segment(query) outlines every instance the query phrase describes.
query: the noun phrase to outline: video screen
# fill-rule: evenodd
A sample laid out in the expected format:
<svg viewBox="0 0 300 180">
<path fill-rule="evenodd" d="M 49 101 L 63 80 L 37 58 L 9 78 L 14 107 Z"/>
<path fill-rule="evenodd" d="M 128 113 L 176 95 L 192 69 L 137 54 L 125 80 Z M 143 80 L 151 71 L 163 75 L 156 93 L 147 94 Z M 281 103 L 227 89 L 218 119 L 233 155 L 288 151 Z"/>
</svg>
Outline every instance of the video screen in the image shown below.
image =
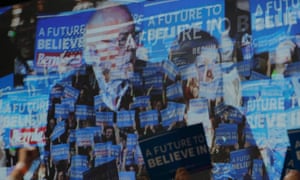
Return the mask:
<svg viewBox="0 0 300 180">
<path fill-rule="evenodd" d="M 300 113 L 299 42 L 299 11 L 300 3 L 277 0 L 214 0 L 208 1 L 188 0 L 138 1 L 109 1 L 37 0 L 1 8 L 1 31 L 3 39 L 0 45 L 8 50 L 0 49 L 11 68 L 4 68 L 3 74 L 13 74 L 13 85 L 16 89 L 1 97 L 0 106 L 2 110 L 0 116 L 4 125 L 2 130 L 4 162 L 3 167 L 14 167 L 17 158 L 16 151 L 25 145 L 38 146 L 42 157 L 33 167 L 31 175 L 38 172 L 48 180 L 57 177 L 75 179 L 82 179 L 85 173 L 88 178 L 98 173 L 94 169 L 104 169 L 112 166 L 111 177 L 119 176 L 125 179 L 146 179 L 150 177 L 147 170 L 157 155 L 168 152 L 166 145 L 148 153 L 149 162 L 143 155 L 139 145 L 139 139 L 158 136 L 158 134 L 201 123 L 204 129 L 213 167 L 204 175 L 209 179 L 279 179 L 284 171 L 285 156 L 289 145 L 287 129 L 300 126 L 298 119 Z M 166 159 L 154 163 L 168 167 L 174 165 L 176 160 L 172 157 L 160 155 Z M 178 146 L 171 146 L 180 153 L 177 159 L 184 159 L 185 151 Z M 166 143 L 169 139 L 164 139 L 160 142 Z"/>
</svg>

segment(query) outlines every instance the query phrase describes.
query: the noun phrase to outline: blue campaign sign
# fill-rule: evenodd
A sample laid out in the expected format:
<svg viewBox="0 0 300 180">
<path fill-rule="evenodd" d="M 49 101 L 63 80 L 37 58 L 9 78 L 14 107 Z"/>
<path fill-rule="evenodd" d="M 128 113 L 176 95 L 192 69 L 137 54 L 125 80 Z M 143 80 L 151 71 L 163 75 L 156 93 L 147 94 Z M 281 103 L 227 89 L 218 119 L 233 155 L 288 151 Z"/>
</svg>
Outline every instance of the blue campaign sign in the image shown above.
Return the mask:
<svg viewBox="0 0 300 180">
<path fill-rule="evenodd" d="M 111 126 L 113 125 L 114 113 L 112 112 L 97 112 L 95 113 L 96 117 L 96 125 L 99 126 L 104 125 Z"/>
<path fill-rule="evenodd" d="M 53 141 L 60 137 L 63 133 L 65 133 L 66 130 L 65 127 L 66 124 L 65 121 L 60 121 L 62 122 L 58 122 L 55 127 L 50 137 L 51 141 Z"/>
<path fill-rule="evenodd" d="M 120 127 L 132 127 L 134 125 L 135 111 L 131 110 L 127 111 L 123 110 L 122 111 L 118 111 L 116 117 L 117 115 L 117 126 Z"/>
<path fill-rule="evenodd" d="M 221 33 L 224 29 L 225 18 L 224 17 L 224 1 L 213 0 L 211 1 L 206 1 L 190 0 L 188 4 L 185 0 L 172 1 L 145 1 L 137 6 L 136 4 L 128 5 L 129 10 L 132 12 L 137 28 L 140 29 L 139 41 L 148 49 L 150 59 L 155 62 L 168 59 L 169 50 L 173 45 L 179 33 L 187 29 L 194 28 L 201 29 L 210 33 L 218 39 L 221 35 Z M 189 38 L 195 38 L 194 36 Z"/>
<path fill-rule="evenodd" d="M 294 162 L 294 169 L 299 170 L 300 170 L 300 138 L 299 140 L 300 129 L 296 128 L 298 129 L 288 129 L 288 135 L 290 143 L 290 152 L 291 158 Z"/>
<path fill-rule="evenodd" d="M 238 175 L 241 175 L 246 174 L 249 170 L 251 166 L 251 160 L 252 162 L 251 155 L 251 149 L 241 149 L 239 150 L 238 150 L 230 152 L 230 161 L 233 166 L 233 167 Z"/>
<path fill-rule="evenodd" d="M 71 159 L 71 167 L 76 168 L 88 168 L 88 157 L 85 155 L 73 155 Z"/>
<path fill-rule="evenodd" d="M 79 90 L 75 88 L 70 85 L 65 85 L 67 86 L 64 86 L 63 96 L 66 97 L 71 97 L 77 99 L 79 95 L 80 91 Z"/>
<path fill-rule="evenodd" d="M 35 59 L 34 59 L 36 68 L 46 68 L 50 69 L 52 68 L 58 70 L 58 66 L 62 64 L 73 67 L 79 67 L 83 62 L 83 55 L 84 41 L 83 37 L 85 33 L 87 23 L 94 10 L 89 11 L 81 11 L 51 16 L 44 16 L 38 17 L 37 24 L 35 46 Z"/>
<path fill-rule="evenodd" d="M 257 180 L 262 179 L 263 177 L 263 160 L 261 159 L 253 159 L 252 172 L 252 179 Z"/>
<path fill-rule="evenodd" d="M 119 180 L 135 180 L 136 178 L 136 176 L 135 171 L 121 171 L 117 174 L 119 175 Z"/>
<path fill-rule="evenodd" d="M 169 107 L 165 109 L 163 109 L 160 111 L 162 120 L 162 123 L 161 123 L 163 127 L 166 127 L 172 124 L 172 123 L 177 121 L 176 114 L 176 109 L 174 108 Z"/>
<path fill-rule="evenodd" d="M 8 90 L 12 89 L 13 85 L 14 86 L 13 84 L 14 80 L 13 82 L 14 77 L 12 72 L 11 74 L 6 75 L 6 76 L 0 78 L 0 91 L 6 92 L 5 91 L 5 89 L 9 89 Z"/>
<path fill-rule="evenodd" d="M 216 131 L 216 139 L 215 137 L 216 144 L 223 146 L 234 145 L 238 143 L 237 125 L 238 124 L 224 124 L 223 126 L 219 126 L 215 131 Z"/>
<path fill-rule="evenodd" d="M 137 134 L 132 133 L 128 133 L 130 134 L 127 134 L 127 137 L 126 146 L 128 150 L 132 150 L 136 148 L 138 142 L 138 138 Z"/>
<path fill-rule="evenodd" d="M 69 114 L 69 105 L 67 104 L 55 104 L 55 118 L 59 119 L 59 118 L 63 119 L 67 119 Z"/>
<path fill-rule="evenodd" d="M 176 83 L 169 85 L 166 90 L 167 92 L 167 99 L 170 100 L 176 100 L 182 98 L 183 98 L 183 91 L 182 84 L 180 83 Z"/>
<path fill-rule="evenodd" d="M 147 138 L 139 140 L 139 144 L 144 158 L 146 167 L 151 179 L 172 179 L 175 177 L 175 173 L 178 168 L 184 168 L 192 174 L 193 173 L 212 168 L 209 150 L 206 141 L 204 129 L 202 124 L 196 124 L 183 128 L 175 129 L 170 131 L 159 134 L 152 137 Z"/>
<path fill-rule="evenodd" d="M 286 1 L 278 0 L 267 0 L 263 1 L 259 0 L 254 0 L 250 2 L 251 21 L 251 25 L 254 43 L 255 52 L 258 53 L 272 51 L 276 48 L 279 43 L 285 40 L 291 40 L 291 37 L 299 32 L 299 27 L 300 23 L 298 14 L 300 6 L 300 2 L 290 0 Z"/>
<path fill-rule="evenodd" d="M 150 110 L 142 112 L 139 113 L 140 123 L 141 127 L 145 127 L 147 125 L 155 125 L 159 124 L 158 119 L 158 111 L 156 110 Z"/>
<path fill-rule="evenodd" d="M 57 145 L 52 145 L 51 150 L 51 156 L 55 163 L 56 162 L 57 162 L 61 160 L 67 160 L 69 157 L 70 153 L 69 148 L 69 144 L 59 144 Z"/>
</svg>

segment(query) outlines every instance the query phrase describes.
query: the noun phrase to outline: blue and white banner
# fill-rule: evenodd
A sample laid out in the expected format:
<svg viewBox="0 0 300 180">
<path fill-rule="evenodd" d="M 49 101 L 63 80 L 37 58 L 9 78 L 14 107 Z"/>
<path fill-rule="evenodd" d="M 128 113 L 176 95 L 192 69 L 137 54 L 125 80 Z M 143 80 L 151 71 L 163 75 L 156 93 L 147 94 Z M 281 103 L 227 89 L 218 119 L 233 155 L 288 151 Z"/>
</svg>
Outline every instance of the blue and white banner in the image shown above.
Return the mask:
<svg viewBox="0 0 300 180">
<path fill-rule="evenodd" d="M 294 168 L 297 170 L 299 170 L 300 168 L 300 141 L 299 137 L 300 129 L 290 129 L 286 132 L 288 132 L 288 134 L 290 145 L 290 154 L 294 164 Z"/>
<path fill-rule="evenodd" d="M 69 115 L 69 105 L 67 104 L 60 104 L 56 103 L 55 106 L 55 115 L 54 117 L 58 119 L 67 119 Z"/>
<path fill-rule="evenodd" d="M 168 100 L 177 100 L 183 98 L 183 93 L 182 84 L 180 83 L 176 83 L 169 85 L 166 89 L 166 95 Z"/>
<path fill-rule="evenodd" d="M 223 126 L 219 125 L 219 127 L 215 129 L 216 136 L 215 139 L 215 143 L 218 145 L 225 146 L 229 146 L 234 145 L 238 143 L 237 124 L 224 124 Z"/>
<path fill-rule="evenodd" d="M 76 144 L 78 147 L 83 146 L 92 146 L 94 142 L 93 139 L 93 132 L 92 132 L 87 129 L 77 129 L 75 134 L 76 136 Z"/>
<path fill-rule="evenodd" d="M 89 170 L 89 168 L 85 167 L 71 167 L 70 170 L 70 180 L 83 180 L 83 173 Z"/>
<path fill-rule="evenodd" d="M 85 120 L 86 120 L 93 117 L 94 113 L 94 108 L 93 106 L 85 105 L 75 105 L 75 111 L 76 119 Z"/>
<path fill-rule="evenodd" d="M 139 115 L 140 122 L 140 126 L 143 128 L 147 125 L 157 125 L 159 124 L 158 117 L 158 111 L 156 110 L 147 110 L 149 111 L 140 112 Z"/>
<path fill-rule="evenodd" d="M 69 148 L 69 144 L 58 144 L 56 145 L 52 145 L 51 150 L 51 156 L 55 163 L 56 162 L 57 162 L 61 160 L 68 160 L 69 158 L 70 153 Z"/>
<path fill-rule="evenodd" d="M 71 158 L 71 167 L 74 168 L 88 168 L 88 157 L 85 155 L 73 155 Z"/>
<path fill-rule="evenodd" d="M 135 111 L 131 110 L 129 111 L 121 110 L 123 111 L 118 111 L 116 115 L 117 121 L 117 126 L 121 128 L 122 127 L 133 127 L 133 126 L 135 122 Z"/>
<path fill-rule="evenodd" d="M 135 171 L 121 171 L 117 174 L 119 175 L 119 180 L 136 180 L 136 175 Z"/>
<path fill-rule="evenodd" d="M 104 158 L 109 157 L 109 154 L 110 146 L 113 144 L 109 143 L 96 143 L 94 146 L 94 155 L 95 157 Z"/>
<path fill-rule="evenodd" d="M 37 22 L 36 34 L 35 49 L 35 67 L 38 68 L 54 69 L 57 71 L 64 72 L 64 68 L 73 67 L 71 68 L 78 67 L 83 64 L 83 57 L 84 39 L 83 37 L 86 31 L 86 25 L 91 15 L 93 14 L 94 10 L 93 11 L 75 12 L 52 16 L 42 16 L 38 17 Z"/>
<path fill-rule="evenodd" d="M 128 136 L 127 137 L 126 146 L 128 150 L 133 150 L 133 149 L 135 150 L 138 143 L 138 138 L 137 134 L 131 133 L 130 133 L 126 135 Z"/>
<path fill-rule="evenodd" d="M 140 108 L 138 107 L 143 107 L 147 108 L 150 107 L 150 96 L 136 96 L 138 97 L 134 97 L 133 102 L 130 107 L 131 109 Z"/>
<path fill-rule="evenodd" d="M 51 141 L 53 141 L 60 137 L 64 132 L 65 134 L 66 128 L 66 123 L 65 121 L 62 121 L 58 122 L 54 128 L 50 137 Z"/>
<path fill-rule="evenodd" d="M 114 113 L 112 112 L 96 112 L 96 125 L 99 126 L 104 125 L 111 126 L 113 125 Z"/>
<path fill-rule="evenodd" d="M 164 61 L 163 62 L 163 68 L 164 72 L 168 77 L 170 79 L 173 81 L 175 81 L 176 77 L 179 73 L 179 69 L 178 68 L 172 61 L 166 60 Z"/>
<path fill-rule="evenodd" d="M 151 179 L 172 179 L 175 177 L 175 173 L 178 168 L 184 168 L 192 174 L 194 172 L 198 172 L 212 168 L 210 153 L 206 141 L 204 130 L 202 124 L 196 124 L 184 128 L 180 128 L 169 131 L 147 138 L 139 140 L 139 144 L 144 158 L 146 167 Z"/>
<path fill-rule="evenodd" d="M 295 34 L 299 33 L 299 25 L 300 23 L 298 14 L 300 5 L 300 1 L 294 1 L 290 0 L 286 1 L 278 0 L 269 0 L 265 1 L 255 0 L 250 3 L 251 20 L 252 36 L 253 34 L 255 52 L 259 53 L 267 51 L 274 51 L 279 43 L 285 40 L 289 40 Z"/>
<path fill-rule="evenodd" d="M 238 178 L 239 175 L 243 175 L 249 172 L 251 165 L 252 161 L 251 156 L 251 149 L 241 149 L 239 150 L 238 150 L 230 152 L 230 161 L 233 167 L 234 168 Z"/>
<path fill-rule="evenodd" d="M 67 97 L 77 99 L 80 93 L 81 92 L 77 89 L 71 86 L 66 85 L 65 87 L 64 85 L 63 95 L 66 99 Z"/>
</svg>

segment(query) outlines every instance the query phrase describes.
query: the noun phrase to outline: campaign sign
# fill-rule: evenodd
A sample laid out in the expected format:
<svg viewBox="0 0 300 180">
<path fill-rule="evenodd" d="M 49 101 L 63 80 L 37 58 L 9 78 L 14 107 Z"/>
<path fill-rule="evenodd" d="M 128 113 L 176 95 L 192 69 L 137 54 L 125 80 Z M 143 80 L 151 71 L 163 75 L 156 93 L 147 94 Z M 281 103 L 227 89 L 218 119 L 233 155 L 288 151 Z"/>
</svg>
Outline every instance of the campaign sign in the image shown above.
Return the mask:
<svg viewBox="0 0 300 180">
<path fill-rule="evenodd" d="M 291 157 L 294 162 L 294 167 L 296 170 L 300 170 L 300 138 L 299 140 L 300 129 L 296 128 L 298 129 L 289 129 L 287 130 L 290 143 L 290 153 Z"/>
<path fill-rule="evenodd" d="M 252 179 L 254 180 L 258 180 L 263 178 L 263 160 L 261 159 L 253 159 L 252 175 Z"/>
<path fill-rule="evenodd" d="M 214 163 L 212 171 L 213 177 L 214 180 L 223 180 L 234 179 L 236 176 L 234 168 L 233 170 L 233 165 L 230 163 Z"/>
<path fill-rule="evenodd" d="M 133 87 L 142 87 L 143 86 L 143 82 L 142 77 L 140 73 L 136 72 L 137 73 L 134 73 L 132 78 L 130 80 L 133 85 Z"/>
<path fill-rule="evenodd" d="M 163 109 L 160 111 L 162 120 L 162 126 L 165 127 L 166 127 L 172 124 L 172 123 L 177 121 L 176 114 L 176 109 L 174 108 L 169 107 L 164 109 Z"/>
<path fill-rule="evenodd" d="M 87 171 L 83 173 L 83 180 L 119 180 L 118 171 L 115 160 L 111 160 L 111 161 L 105 163 L 94 168 L 92 168 Z M 103 172 L 104 173 L 99 173 L 99 172 Z"/>
<path fill-rule="evenodd" d="M 80 91 L 77 89 L 69 85 L 65 85 L 67 86 L 64 86 L 63 96 L 66 98 L 73 98 L 77 99 L 79 95 Z"/>
<path fill-rule="evenodd" d="M 197 68 L 195 64 L 187 64 L 189 65 L 180 66 L 179 68 L 180 76 L 182 80 L 188 80 L 189 78 L 193 78 L 198 76 Z"/>
<path fill-rule="evenodd" d="M 167 99 L 170 100 L 176 100 L 182 98 L 183 98 L 183 93 L 182 84 L 180 83 L 176 83 L 169 85 L 166 90 L 167 91 L 166 95 L 167 93 Z"/>
<path fill-rule="evenodd" d="M 86 105 L 76 105 L 75 108 L 75 112 L 76 118 L 82 120 L 86 120 L 94 115 L 93 114 L 94 107 Z"/>
<path fill-rule="evenodd" d="M 135 157 L 135 163 L 139 165 L 144 165 L 144 163 L 143 154 L 142 154 L 140 146 L 138 146 L 140 145 L 136 146 L 135 154 L 134 159 Z"/>
<path fill-rule="evenodd" d="M 91 130 L 85 129 L 78 129 L 75 134 L 76 136 L 76 142 L 77 146 L 91 146 L 93 143 L 93 132 L 89 131 Z"/>
<path fill-rule="evenodd" d="M 202 124 L 196 124 L 187 127 L 176 129 L 170 131 L 155 135 L 151 137 L 139 139 L 139 143 L 145 162 L 146 167 L 151 179 L 172 179 L 175 177 L 175 173 L 178 168 L 184 168 L 191 173 L 199 172 L 205 170 L 212 168 L 209 149 L 206 141 L 204 129 Z"/>
<path fill-rule="evenodd" d="M 219 39 L 224 28 L 225 17 L 224 16 L 224 2 L 215 0 L 209 1 L 204 1 L 190 0 L 188 4 L 183 0 L 179 0 L 175 1 L 163 1 L 159 2 L 145 1 L 140 6 L 136 6 L 135 4 L 127 6 L 134 14 L 136 24 L 142 31 L 140 34 L 139 39 L 144 46 L 148 49 L 150 60 L 157 62 L 170 58 L 170 53 L 169 51 L 174 44 L 178 35 L 187 29 L 196 28 L 205 31 Z M 204 39 L 206 38 L 195 35 L 184 37 L 182 40 L 200 39 Z M 186 64 L 187 61 L 191 61 L 190 59 L 182 58 L 183 60 L 177 64 Z M 188 53 L 195 54 L 195 52 L 184 52 L 183 56 L 187 55 Z"/>
<path fill-rule="evenodd" d="M 151 76 L 145 77 L 145 88 L 147 88 L 162 89 L 163 85 L 163 76 L 160 74 L 156 74 L 155 76 Z"/>
<path fill-rule="evenodd" d="M 119 175 L 119 180 L 135 180 L 136 178 L 136 176 L 135 171 L 121 171 L 117 174 Z"/>
<path fill-rule="evenodd" d="M 109 156 L 109 149 L 111 148 L 109 148 L 111 145 L 111 143 L 96 143 L 94 146 L 94 156 L 98 157 L 105 158 Z"/>
<path fill-rule="evenodd" d="M 175 111 L 176 121 L 182 121 L 185 113 L 186 105 L 186 104 L 174 102 L 169 101 L 168 104 L 168 108 L 172 109 L 172 111 L 175 107 Z"/>
<path fill-rule="evenodd" d="M 163 66 L 162 64 L 164 72 L 168 77 L 170 79 L 173 81 L 175 81 L 176 77 L 177 76 L 179 72 L 178 68 L 172 61 L 167 60 L 163 61 Z"/>
<path fill-rule="evenodd" d="M 100 94 L 99 95 L 95 95 L 94 98 L 94 106 L 95 112 L 101 111 L 101 108 L 104 107 L 105 103 L 103 102 L 102 97 L 104 95 Z"/>
<path fill-rule="evenodd" d="M 146 108 L 150 106 L 150 96 L 136 96 L 138 97 L 134 97 L 134 101 L 131 105 L 130 108 L 133 109 L 141 107 L 145 107 Z"/>
<path fill-rule="evenodd" d="M 83 64 L 83 57 L 84 39 L 83 37 L 85 33 L 86 29 L 86 25 L 90 17 L 94 11 L 85 11 L 75 12 L 60 15 L 46 16 L 39 16 L 37 23 L 36 35 L 35 46 L 35 55 L 34 60 L 36 68 L 42 68 L 60 70 L 60 66 L 73 67 L 78 67 Z"/>
<path fill-rule="evenodd" d="M 132 127 L 134 125 L 135 111 L 129 111 L 121 110 L 123 111 L 118 111 L 116 117 L 117 115 L 117 126 L 120 127 Z"/>
<path fill-rule="evenodd" d="M 222 126 L 219 125 L 219 127 L 215 129 L 216 133 L 216 139 L 215 137 L 216 144 L 223 146 L 227 146 L 234 145 L 238 143 L 237 124 L 225 124 Z"/>
<path fill-rule="evenodd" d="M 3 138 L 5 146 L 5 148 L 16 148 L 30 146 L 41 146 L 45 145 L 46 141 L 45 137 L 46 127 L 38 127 L 36 128 L 25 128 L 11 129 L 5 128 L 3 134 Z"/>
<path fill-rule="evenodd" d="M 96 112 L 96 125 L 99 126 L 103 125 L 112 126 L 113 124 L 114 113 L 112 112 Z"/>
<path fill-rule="evenodd" d="M 51 156 L 55 163 L 56 162 L 57 162 L 61 160 L 65 160 L 69 159 L 70 152 L 69 151 L 69 144 L 59 144 L 57 145 L 52 145 L 51 150 Z"/>
<path fill-rule="evenodd" d="M 145 127 L 147 125 L 157 125 L 159 123 L 158 120 L 158 111 L 156 110 L 148 110 L 150 111 L 141 112 L 139 113 L 140 123 L 141 127 Z"/>
<path fill-rule="evenodd" d="M 53 141 L 60 137 L 64 132 L 65 134 L 65 121 L 60 121 L 62 122 L 58 122 L 55 127 L 50 137 L 51 141 Z"/>
<path fill-rule="evenodd" d="M 88 170 L 90 169 L 86 167 L 71 167 L 70 170 L 70 180 L 82 180 L 83 178 L 83 173 L 87 171 Z"/>
<path fill-rule="evenodd" d="M 280 42 L 289 39 L 293 35 L 299 33 L 299 14 L 298 16 L 300 2 L 298 1 L 269 0 L 263 1 L 258 0 L 254 0 L 250 2 L 251 24 L 251 28 L 254 41 L 254 48 L 256 53 L 259 53 L 267 51 L 273 51 L 277 46 Z"/>
<path fill-rule="evenodd" d="M 230 161 L 233 166 L 233 167 L 238 175 L 242 175 L 246 174 L 251 166 L 251 149 L 241 149 L 234 151 L 230 152 Z"/>
<path fill-rule="evenodd" d="M 138 138 L 137 134 L 131 133 L 127 134 L 126 148 L 127 146 L 128 150 L 132 150 L 136 148 L 138 142 Z"/>
<path fill-rule="evenodd" d="M 71 167 L 86 167 L 87 169 L 88 165 L 88 157 L 85 155 L 73 155 L 71 158 Z"/>
<path fill-rule="evenodd" d="M 63 119 L 67 119 L 69 114 L 69 108 L 68 104 L 60 104 L 56 103 L 55 106 L 55 118 L 59 119 L 59 118 Z"/>
<path fill-rule="evenodd" d="M 75 111 L 75 107 L 76 99 L 74 98 L 64 98 L 61 100 L 61 104 L 65 104 L 68 105 L 68 111 L 73 112 Z"/>
<path fill-rule="evenodd" d="M 109 154 L 110 152 L 109 156 L 115 158 L 119 158 L 120 157 L 121 149 L 121 145 L 110 145 L 110 147 Z"/>
</svg>

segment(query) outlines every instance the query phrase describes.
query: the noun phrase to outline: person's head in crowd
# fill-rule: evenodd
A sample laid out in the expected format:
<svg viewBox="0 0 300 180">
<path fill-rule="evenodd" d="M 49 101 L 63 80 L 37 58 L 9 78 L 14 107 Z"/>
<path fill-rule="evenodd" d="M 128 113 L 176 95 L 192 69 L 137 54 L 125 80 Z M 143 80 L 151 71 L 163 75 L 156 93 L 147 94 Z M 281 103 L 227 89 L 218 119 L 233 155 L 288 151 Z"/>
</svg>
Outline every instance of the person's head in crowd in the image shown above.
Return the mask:
<svg viewBox="0 0 300 180">
<path fill-rule="evenodd" d="M 222 61 L 221 60 L 221 59 L 219 51 L 219 47 L 217 39 L 209 33 L 205 31 L 195 28 L 191 28 L 183 31 L 179 33 L 176 44 L 173 49 L 172 47 L 169 56 L 170 60 L 174 62 L 177 66 L 182 66 L 180 65 L 195 63 L 198 65 L 214 63 Z M 181 63 L 184 62 L 184 64 Z"/>
<path fill-rule="evenodd" d="M 189 180 L 190 178 L 190 174 L 189 173 L 186 169 L 182 167 L 183 168 L 179 168 L 176 170 L 175 179 L 176 180 Z"/>
<path fill-rule="evenodd" d="M 57 175 L 57 180 L 66 180 L 66 173 L 63 171 L 59 171 Z"/>
<path fill-rule="evenodd" d="M 157 110 L 158 111 L 162 110 L 163 108 L 163 103 L 161 99 L 156 99 L 158 100 L 153 100 L 152 105 L 153 109 Z"/>
<path fill-rule="evenodd" d="M 48 128 L 49 130 L 53 130 L 55 128 L 56 124 L 56 119 L 54 118 L 50 118 L 48 122 Z"/>
<path fill-rule="evenodd" d="M 68 122 L 68 128 L 71 129 L 76 129 L 77 125 L 76 119 L 75 116 L 75 112 L 70 112 L 69 114 L 67 124 Z"/>
<path fill-rule="evenodd" d="M 107 84 L 110 80 L 110 70 L 107 68 L 105 68 L 102 72 L 104 79 L 104 80 Z"/>
<path fill-rule="evenodd" d="M 104 136 L 103 140 L 106 142 L 111 141 L 114 145 L 116 141 L 115 137 L 115 133 L 114 135 L 115 132 L 113 126 L 105 126 L 104 129 Z"/>
<path fill-rule="evenodd" d="M 300 178 L 300 172 L 297 170 L 290 170 L 285 176 L 283 180 L 299 180 Z"/>
</svg>

